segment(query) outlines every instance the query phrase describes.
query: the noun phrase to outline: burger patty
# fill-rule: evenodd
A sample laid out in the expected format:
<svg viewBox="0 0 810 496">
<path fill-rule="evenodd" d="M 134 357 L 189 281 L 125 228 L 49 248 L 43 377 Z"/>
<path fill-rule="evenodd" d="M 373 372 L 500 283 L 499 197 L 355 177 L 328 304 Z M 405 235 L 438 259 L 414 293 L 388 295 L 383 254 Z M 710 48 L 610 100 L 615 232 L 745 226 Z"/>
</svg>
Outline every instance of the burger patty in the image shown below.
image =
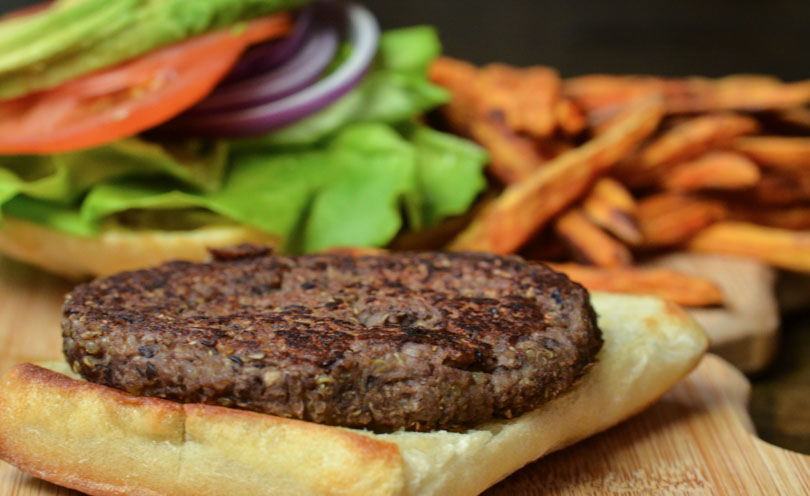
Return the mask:
<svg viewBox="0 0 810 496">
<path fill-rule="evenodd" d="M 586 291 L 563 275 L 539 265 L 530 265 L 518 258 L 468 253 L 391 254 L 356 256 L 338 254 L 285 257 L 254 247 L 215 251 L 211 263 L 170 262 L 153 269 L 123 273 L 78 286 L 66 299 L 63 311 L 64 354 L 74 370 L 88 380 L 138 395 L 227 406 L 332 425 L 388 430 L 458 430 L 495 418 L 512 418 L 537 407 L 573 386 L 593 361 L 603 341 Z"/>
</svg>

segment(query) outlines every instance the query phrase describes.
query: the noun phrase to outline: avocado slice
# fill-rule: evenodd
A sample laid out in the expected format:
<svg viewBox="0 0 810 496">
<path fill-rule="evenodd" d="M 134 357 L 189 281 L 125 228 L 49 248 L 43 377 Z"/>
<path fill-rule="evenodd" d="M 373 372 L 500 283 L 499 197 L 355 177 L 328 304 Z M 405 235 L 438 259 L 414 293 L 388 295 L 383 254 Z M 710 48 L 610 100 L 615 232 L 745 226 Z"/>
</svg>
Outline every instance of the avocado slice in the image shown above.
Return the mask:
<svg viewBox="0 0 810 496">
<path fill-rule="evenodd" d="M 190 2 L 186 0 L 58 0 L 49 9 L 21 18 L 13 18 L 0 22 L 0 100 L 11 99 L 36 91 L 51 88 L 82 75 L 127 61 L 163 46 L 178 42 L 199 34 L 265 15 L 298 7 L 310 0 L 207 0 L 203 2 Z"/>
<path fill-rule="evenodd" d="M 127 0 L 115 2 L 105 2 L 105 0 L 87 0 L 73 7 L 64 7 L 64 4 L 58 4 L 46 15 L 36 15 L 19 19 L 12 29 L 6 29 L 0 24 L 0 75 L 23 69 L 85 46 L 119 31 L 132 22 L 132 12 L 137 0 Z"/>
</svg>

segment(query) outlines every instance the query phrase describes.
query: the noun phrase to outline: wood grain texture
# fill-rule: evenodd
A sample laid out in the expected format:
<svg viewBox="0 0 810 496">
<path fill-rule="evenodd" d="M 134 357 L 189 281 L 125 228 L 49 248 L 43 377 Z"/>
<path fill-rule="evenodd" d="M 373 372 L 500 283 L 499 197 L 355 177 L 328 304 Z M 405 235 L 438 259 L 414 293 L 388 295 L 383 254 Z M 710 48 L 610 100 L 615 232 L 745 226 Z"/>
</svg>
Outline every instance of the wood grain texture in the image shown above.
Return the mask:
<svg viewBox="0 0 810 496">
<path fill-rule="evenodd" d="M 775 293 L 777 274 L 773 268 L 752 259 L 719 255 L 684 253 L 674 253 L 648 261 L 649 266 L 671 268 L 690 275 L 705 277 L 713 281 L 724 293 L 723 307 L 711 308 L 694 308 L 686 310 L 706 331 L 711 341 L 711 351 L 746 373 L 760 372 L 770 364 L 776 352 L 779 338 L 780 308 Z"/>
<path fill-rule="evenodd" d="M 72 289 L 69 283 L 24 265 L 13 262 L 6 258 L 0 257 L 0 371 L 4 371 L 11 365 L 19 361 L 34 361 L 47 360 L 61 357 L 60 313 L 63 296 Z"/>
<path fill-rule="evenodd" d="M 726 362 L 709 355 L 696 371 L 663 398 L 639 415 L 606 432 L 531 464 L 488 491 L 487 496 L 503 495 L 526 496 L 541 495 L 650 494 L 690 495 L 695 494 L 810 494 L 810 457 L 779 449 L 756 439 L 745 407 L 750 387 L 746 379 Z M 62 297 L 70 288 L 67 283 L 0 258 L 0 373 L 16 362 L 58 359 L 61 355 L 59 316 Z M 0 461 L 0 496 L 62 496 L 79 494 L 29 476 Z"/>
</svg>

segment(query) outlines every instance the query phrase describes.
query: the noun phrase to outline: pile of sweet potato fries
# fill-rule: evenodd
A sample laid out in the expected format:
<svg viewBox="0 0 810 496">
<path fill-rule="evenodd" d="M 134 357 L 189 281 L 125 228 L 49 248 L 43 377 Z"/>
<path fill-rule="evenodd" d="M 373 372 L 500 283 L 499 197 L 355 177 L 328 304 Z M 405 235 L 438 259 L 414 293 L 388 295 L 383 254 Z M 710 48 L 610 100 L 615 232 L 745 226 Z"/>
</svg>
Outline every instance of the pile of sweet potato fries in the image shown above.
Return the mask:
<svg viewBox="0 0 810 496">
<path fill-rule="evenodd" d="M 529 259 L 546 262 L 592 289 L 656 294 L 686 306 L 722 304 L 723 294 L 711 281 L 665 269 L 643 267 L 643 260 L 672 250 L 736 255 L 758 259 L 779 268 L 810 272 L 810 184 L 810 86 L 810 81 L 787 83 L 767 76 L 736 75 L 718 79 L 593 75 L 562 79 L 554 69 L 543 67 L 517 68 L 498 63 L 480 67 L 444 56 L 431 67 L 431 79 L 451 91 L 452 101 L 441 110 L 447 126 L 457 133 L 473 139 L 490 151 L 489 171 L 498 194 L 488 199 L 469 225 L 448 246 L 454 250 L 480 250 L 504 254 L 519 253 Z"/>
</svg>

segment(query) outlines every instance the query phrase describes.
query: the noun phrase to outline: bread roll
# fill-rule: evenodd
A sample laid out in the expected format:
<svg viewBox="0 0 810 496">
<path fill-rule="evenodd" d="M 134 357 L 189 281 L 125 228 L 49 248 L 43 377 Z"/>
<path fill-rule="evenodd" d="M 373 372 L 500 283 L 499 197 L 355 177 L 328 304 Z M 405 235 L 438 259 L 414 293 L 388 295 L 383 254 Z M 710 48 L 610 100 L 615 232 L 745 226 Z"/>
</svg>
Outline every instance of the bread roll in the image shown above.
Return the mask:
<svg viewBox="0 0 810 496">
<path fill-rule="evenodd" d="M 149 267 L 171 260 L 205 261 L 209 255 L 207 248 L 212 248 L 237 245 L 243 243 L 256 243 L 274 246 L 279 244 L 279 238 L 251 228 L 240 226 L 215 226 L 183 231 L 172 231 L 109 229 L 94 237 L 75 236 L 42 226 L 5 216 L 0 227 L 0 252 L 18 260 L 38 266 L 50 272 L 74 279 L 79 279 L 112 274 L 122 271 Z"/>
<path fill-rule="evenodd" d="M 477 494 L 531 461 L 617 424 L 650 404 L 694 368 L 709 343 L 703 332 L 680 308 L 651 297 L 593 294 L 593 300 L 606 341 L 596 363 L 577 387 L 538 409 L 513 420 L 494 420 L 463 433 L 443 432 L 377 434 L 213 406 L 193 404 L 184 405 L 160 399 L 129 396 L 113 389 L 71 378 L 66 365 L 58 363 L 52 371 L 29 364 L 18 365 L 4 376 L 0 391 L 0 457 L 37 477 L 94 495 L 359 495 L 464 496 Z"/>
</svg>

